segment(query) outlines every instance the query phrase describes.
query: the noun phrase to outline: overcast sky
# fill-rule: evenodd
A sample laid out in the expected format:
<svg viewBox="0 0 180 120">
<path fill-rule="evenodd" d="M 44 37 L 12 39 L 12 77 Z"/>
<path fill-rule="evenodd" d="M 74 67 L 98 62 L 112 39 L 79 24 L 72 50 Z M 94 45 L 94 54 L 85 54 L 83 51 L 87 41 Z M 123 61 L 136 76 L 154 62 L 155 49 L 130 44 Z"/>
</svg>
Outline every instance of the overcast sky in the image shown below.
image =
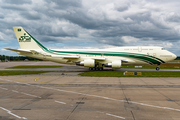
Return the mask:
<svg viewBox="0 0 180 120">
<path fill-rule="evenodd" d="M 124 46 L 161 46 L 174 53 L 180 57 L 180 1 L 178 0 L 0 0 L 0 54 L 13 55 L 17 55 L 16 53 L 3 50 L 3 48 L 13 48 L 17 49 L 20 48 L 13 31 L 13 26 L 21 26 L 44 45 L 49 48 L 57 48 L 61 49 L 68 48 L 104 48 Z"/>
</svg>

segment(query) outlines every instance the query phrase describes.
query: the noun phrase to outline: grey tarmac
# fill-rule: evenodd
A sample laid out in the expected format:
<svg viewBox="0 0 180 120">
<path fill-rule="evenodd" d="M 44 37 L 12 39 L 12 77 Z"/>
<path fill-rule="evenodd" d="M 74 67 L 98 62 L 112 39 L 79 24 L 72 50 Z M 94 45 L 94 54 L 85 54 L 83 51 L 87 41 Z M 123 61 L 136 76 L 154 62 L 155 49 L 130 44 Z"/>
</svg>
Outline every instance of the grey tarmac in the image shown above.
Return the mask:
<svg viewBox="0 0 180 120">
<path fill-rule="evenodd" d="M 0 76 L 0 119 L 5 120 L 18 120 L 22 119 L 35 120 L 180 120 L 180 78 L 156 77 L 158 78 L 142 77 L 137 78 L 127 77 L 83 77 L 76 75 L 80 72 L 62 72 L 53 72 L 49 73 L 45 73 L 38 75 L 28 75 L 6 76 Z M 25 63 L 30 65 L 30 62 Z"/>
<path fill-rule="evenodd" d="M 84 67 L 82 66 L 70 65 L 66 64 L 62 64 L 46 61 L 40 61 L 34 62 L 30 61 L 26 62 L 28 61 L 24 61 L 20 62 L 0 62 L 0 71 L 5 70 L 13 70 L 24 71 L 24 69 L 6 69 L 6 68 L 15 66 L 24 65 L 61 65 L 64 67 L 56 68 L 42 68 L 30 69 L 26 69 L 26 71 L 51 71 L 68 72 L 84 72 L 89 71 L 89 68 Z M 120 69 L 113 69 L 116 71 L 156 71 L 155 67 L 154 69 L 141 69 L 133 68 L 135 69 L 129 68 L 122 68 Z M 180 69 L 160 69 L 160 71 L 180 71 Z M 104 68 L 104 70 L 113 70 L 110 68 Z"/>
<path fill-rule="evenodd" d="M 0 118 L 4 118 L 13 120 L 17 119 L 44 120 L 113 120 L 125 119 L 128 120 L 180 120 L 180 78 L 122 78 L 114 77 L 110 78 L 102 77 L 82 77 L 74 75 L 70 76 L 65 76 L 61 75 L 51 76 L 45 75 L 35 75 L 13 76 L 0 76 Z"/>
</svg>

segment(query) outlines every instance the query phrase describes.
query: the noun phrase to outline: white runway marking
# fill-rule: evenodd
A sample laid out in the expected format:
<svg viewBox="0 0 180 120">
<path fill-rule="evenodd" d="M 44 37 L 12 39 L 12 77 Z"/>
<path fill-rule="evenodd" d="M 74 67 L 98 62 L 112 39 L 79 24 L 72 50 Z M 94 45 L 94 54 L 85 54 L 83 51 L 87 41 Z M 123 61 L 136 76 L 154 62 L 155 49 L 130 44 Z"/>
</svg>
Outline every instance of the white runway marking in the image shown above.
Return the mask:
<svg viewBox="0 0 180 120">
<path fill-rule="evenodd" d="M 124 117 L 119 116 L 107 113 L 105 114 L 111 116 L 118 118 L 125 119 Z"/>
<path fill-rule="evenodd" d="M 117 117 L 115 118 L 126 119 L 123 117 L 111 114 L 98 111 L 97 112 L 108 115 L 108 116 Z"/>
<path fill-rule="evenodd" d="M 20 93 L 18 91 L 12 90 L 13 92 Z"/>
<path fill-rule="evenodd" d="M 0 87 L 0 89 L 7 90 L 9 89 Z"/>
<path fill-rule="evenodd" d="M 2 110 L 7 111 L 7 113 L 11 115 L 20 119 L 26 119 L 28 118 L 22 117 L 21 117 L 17 115 L 6 109 L 2 107 L 0 107 Z"/>
<path fill-rule="evenodd" d="M 33 86 L 41 88 L 54 90 L 62 92 L 70 93 L 83 95 L 88 96 L 101 98 L 109 100 L 117 101 L 122 102 L 128 102 L 125 100 L 120 100 L 106 97 L 102 96 L 94 95 L 86 94 L 77 92 L 69 91 L 58 89 L 46 87 L 41 86 L 37 85 L 31 85 L 29 86 Z M 176 111 L 180 112 L 180 109 L 176 109 L 167 107 L 164 107 L 152 105 L 142 103 L 136 102 L 131 101 L 131 103 L 138 104 L 139 105 L 151 107 L 156 108 L 170 110 Z M 0 78 L 0 80 L 9 81 L 11 80 L 7 80 Z M 26 84 L 24 83 L 19 83 L 22 84 Z"/>
<path fill-rule="evenodd" d="M 29 96 L 41 98 L 42 97 L 39 97 L 35 95 L 30 94 L 22 92 L 21 93 L 21 94 L 28 95 Z M 13 90 L 12 91 L 16 93 L 20 93 L 20 92 Z"/>
<path fill-rule="evenodd" d="M 42 98 L 35 95 L 32 95 L 27 93 L 21 92 L 22 94 L 34 97 Z"/>
<path fill-rule="evenodd" d="M 10 81 L 12 80 L 8 80 L 0 78 L 0 80 Z"/>
<path fill-rule="evenodd" d="M 67 104 L 66 103 L 58 101 L 55 101 L 55 102 L 63 104 Z"/>
<path fill-rule="evenodd" d="M 102 96 L 94 95 L 87 94 L 81 93 L 70 91 L 63 90 L 51 88 L 46 87 L 42 87 L 37 85 L 36 87 L 38 87 L 48 89 L 57 90 L 57 91 L 70 93 L 83 95 L 88 96 L 101 98 L 109 100 L 117 101 L 122 102 L 128 102 L 125 100 L 119 100 L 115 99 Z M 176 109 L 167 107 L 163 107 L 152 105 L 142 103 L 136 102 L 131 101 L 131 103 L 138 104 L 144 106 L 152 107 L 157 108 L 171 110 L 176 111 L 180 111 L 180 109 Z"/>
</svg>

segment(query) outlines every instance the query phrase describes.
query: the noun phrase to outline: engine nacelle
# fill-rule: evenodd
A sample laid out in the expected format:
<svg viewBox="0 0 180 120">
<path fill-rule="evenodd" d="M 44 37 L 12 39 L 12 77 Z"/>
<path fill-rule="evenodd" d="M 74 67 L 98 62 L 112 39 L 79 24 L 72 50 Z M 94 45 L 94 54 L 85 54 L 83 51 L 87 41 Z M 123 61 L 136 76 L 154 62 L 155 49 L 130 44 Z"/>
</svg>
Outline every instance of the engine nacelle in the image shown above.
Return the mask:
<svg viewBox="0 0 180 120">
<path fill-rule="evenodd" d="M 121 64 L 122 66 L 121 62 L 122 64 L 121 60 L 118 61 L 112 61 L 112 63 L 109 63 L 105 64 L 105 67 L 120 68 L 121 68 Z"/>
<path fill-rule="evenodd" d="M 95 61 L 91 59 L 89 59 L 79 62 L 77 62 L 76 65 L 87 67 L 94 67 L 95 65 Z"/>
</svg>

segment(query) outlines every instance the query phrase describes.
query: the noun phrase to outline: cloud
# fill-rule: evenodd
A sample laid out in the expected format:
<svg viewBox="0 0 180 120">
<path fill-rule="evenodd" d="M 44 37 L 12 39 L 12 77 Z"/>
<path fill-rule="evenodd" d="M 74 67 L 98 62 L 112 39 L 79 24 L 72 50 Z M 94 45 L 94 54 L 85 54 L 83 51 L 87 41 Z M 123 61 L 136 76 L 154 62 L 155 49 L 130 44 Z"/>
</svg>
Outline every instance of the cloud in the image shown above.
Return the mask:
<svg viewBox="0 0 180 120">
<path fill-rule="evenodd" d="M 11 5 L 7 4 L 4 4 L 6 5 L 2 5 L 1 8 L 9 10 L 7 9 L 11 10 L 20 11 L 26 11 L 26 8 L 22 6 L 13 5 L 9 4 Z"/>
<path fill-rule="evenodd" d="M 15 4 L 31 4 L 33 2 L 30 0 L 1 0 L 4 2 L 2 3 Z"/>
<path fill-rule="evenodd" d="M 4 40 L 3 36 L 0 34 L 0 41 Z"/>
<path fill-rule="evenodd" d="M 36 11 L 32 11 L 28 12 L 23 12 L 22 11 L 21 16 L 24 17 L 29 20 L 36 20 L 41 19 L 41 15 Z"/>
<path fill-rule="evenodd" d="M 81 3 L 83 2 L 80 0 L 45 0 L 48 4 L 52 2 L 57 5 L 54 7 L 57 9 L 64 9 L 62 10 L 67 9 L 68 9 L 72 7 L 74 8 L 75 7 L 80 7 L 83 5 Z"/>
<path fill-rule="evenodd" d="M 179 9 L 180 2 L 177 0 L 168 1 L 168 0 L 121 0 L 93 0 L 89 1 L 85 0 L 15 0 L 0 0 L 0 20 L 1 41 L 3 40 L 9 41 L 16 40 L 12 27 L 15 26 L 21 26 L 25 29 L 32 35 L 39 40 L 45 44 L 52 43 L 50 42 L 68 43 L 65 41 L 72 41 L 74 46 L 79 46 L 84 47 L 93 46 L 94 43 L 100 46 L 114 46 L 151 45 L 152 42 L 154 46 L 157 43 L 168 43 L 162 45 L 172 50 L 180 40 L 180 13 L 179 15 L 180 7 Z"/>
<path fill-rule="evenodd" d="M 139 41 L 139 39 L 129 36 L 123 36 L 122 38 L 126 44 L 127 43 L 135 42 L 135 43 Z"/>
<path fill-rule="evenodd" d="M 4 16 L 1 12 L 0 14 L 0 19 L 3 19 L 4 17 Z"/>
<path fill-rule="evenodd" d="M 179 23 L 180 21 L 180 14 L 178 13 L 171 12 L 173 13 L 169 13 L 167 16 L 166 20 L 170 22 L 172 22 Z"/>
</svg>

